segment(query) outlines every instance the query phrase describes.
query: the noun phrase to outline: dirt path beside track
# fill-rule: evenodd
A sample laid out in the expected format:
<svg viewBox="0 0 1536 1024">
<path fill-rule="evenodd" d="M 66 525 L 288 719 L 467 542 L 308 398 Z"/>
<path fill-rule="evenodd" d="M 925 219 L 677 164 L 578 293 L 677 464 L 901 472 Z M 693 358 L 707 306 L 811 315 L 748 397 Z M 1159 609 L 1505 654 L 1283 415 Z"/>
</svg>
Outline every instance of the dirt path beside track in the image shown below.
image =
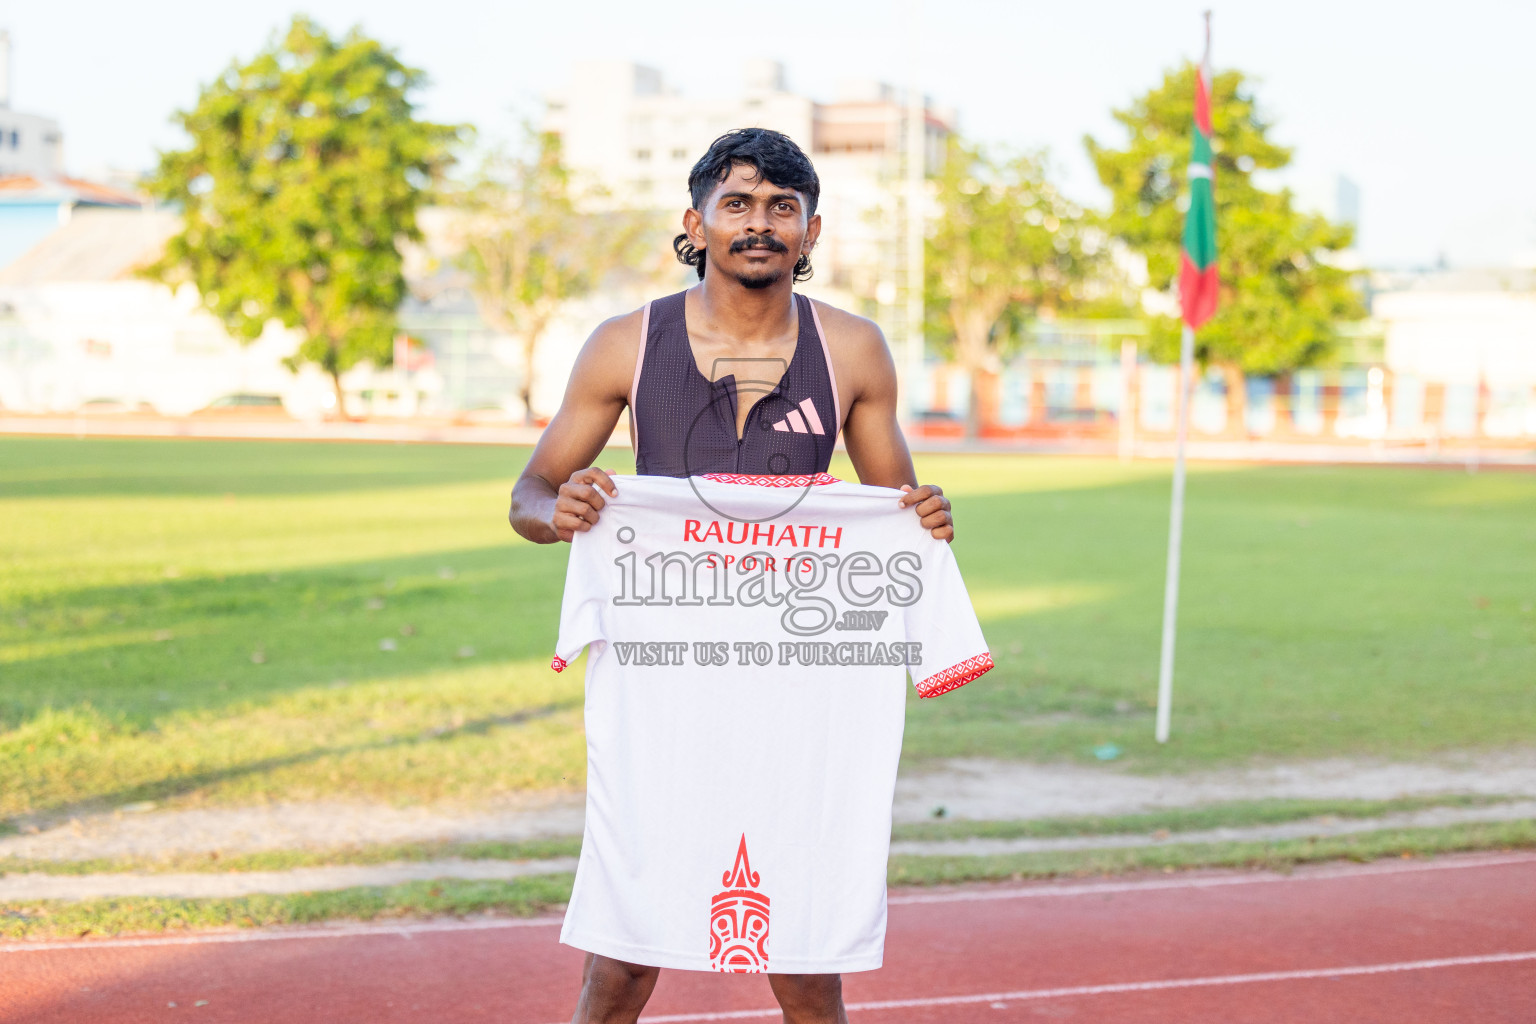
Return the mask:
<svg viewBox="0 0 1536 1024">
<path fill-rule="evenodd" d="M 95 873 L 83 875 L 17 872 L 0 875 L 0 904 L 47 900 L 78 900 L 124 897 L 217 898 L 336 890 L 361 886 L 392 886 L 413 881 L 448 879 L 473 880 L 507 880 L 531 875 L 575 872 L 577 863 L 575 856 L 534 860 L 448 858 L 398 863 L 314 866 L 284 870 Z M 1387 829 L 1441 827 L 1466 823 L 1536 819 L 1536 800 L 1477 807 L 1446 807 L 1361 819 L 1315 818 L 1274 824 L 1178 832 L 1007 839 L 978 838 L 935 841 L 895 841 L 890 848 L 893 855 L 978 856 L 1051 851 L 1141 848 L 1194 843 L 1255 842 L 1348 835 Z"/>
<path fill-rule="evenodd" d="M 1005 820 L 1130 813 L 1230 801 L 1290 798 L 1377 800 L 1438 794 L 1486 794 L 1536 800 L 1536 748 L 1482 753 L 1464 753 L 1407 763 L 1339 759 L 1162 775 L 1133 774 L 1115 766 L 1043 765 L 973 759 L 948 761 L 898 778 L 894 812 L 897 823 L 931 820 L 940 807 L 946 819 Z M 242 808 L 118 810 L 64 819 L 21 819 L 23 833 L 0 837 L 0 856 L 29 860 L 70 860 L 252 852 L 260 850 L 427 841 L 515 840 L 581 834 L 583 799 L 580 793 L 531 793 L 486 807 L 404 807 L 335 801 Z"/>
</svg>

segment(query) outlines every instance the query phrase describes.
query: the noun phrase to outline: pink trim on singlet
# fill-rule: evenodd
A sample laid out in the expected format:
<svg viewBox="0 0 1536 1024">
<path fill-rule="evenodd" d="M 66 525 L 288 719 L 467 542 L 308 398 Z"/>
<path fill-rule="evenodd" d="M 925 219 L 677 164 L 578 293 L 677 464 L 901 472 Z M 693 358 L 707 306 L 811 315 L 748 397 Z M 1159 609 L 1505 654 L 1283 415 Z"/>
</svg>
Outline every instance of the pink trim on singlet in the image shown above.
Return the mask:
<svg viewBox="0 0 1536 1024">
<path fill-rule="evenodd" d="M 810 305 L 813 320 L 822 349 L 830 387 L 834 403 L 834 429 L 833 440 L 834 446 L 841 426 L 840 396 L 838 390 L 835 374 L 824 330 L 816 308 L 816 303 L 814 299 L 806 298 Z"/>
<path fill-rule="evenodd" d="M 630 430 L 633 452 L 638 459 L 638 426 L 635 405 L 648 339 L 648 331 L 651 312 L 651 302 L 647 302 L 643 310 L 639 346 L 631 386 L 628 397 Z"/>
</svg>

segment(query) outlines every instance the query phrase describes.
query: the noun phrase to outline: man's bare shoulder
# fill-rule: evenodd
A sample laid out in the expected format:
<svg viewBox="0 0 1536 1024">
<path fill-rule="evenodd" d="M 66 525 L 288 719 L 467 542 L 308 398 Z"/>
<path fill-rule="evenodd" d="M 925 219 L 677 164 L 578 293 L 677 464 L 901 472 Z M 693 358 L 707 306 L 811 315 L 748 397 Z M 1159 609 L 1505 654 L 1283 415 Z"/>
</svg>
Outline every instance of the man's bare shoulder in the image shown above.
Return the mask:
<svg viewBox="0 0 1536 1024">
<path fill-rule="evenodd" d="M 588 347 L 601 349 L 605 355 L 616 356 L 626 349 L 630 354 L 637 354 L 640 342 L 640 333 L 644 312 L 643 308 L 604 320 L 593 331 L 587 342 Z"/>
<path fill-rule="evenodd" d="M 817 313 L 826 334 L 829 347 L 855 358 L 884 351 L 887 346 L 883 332 L 874 321 L 813 298 Z"/>
<path fill-rule="evenodd" d="M 590 385 L 602 381 L 603 389 L 627 395 L 642 340 L 640 336 L 643 317 L 642 309 L 603 320 L 591 333 L 580 352 L 572 379 L 573 384 L 579 382 Z"/>
</svg>

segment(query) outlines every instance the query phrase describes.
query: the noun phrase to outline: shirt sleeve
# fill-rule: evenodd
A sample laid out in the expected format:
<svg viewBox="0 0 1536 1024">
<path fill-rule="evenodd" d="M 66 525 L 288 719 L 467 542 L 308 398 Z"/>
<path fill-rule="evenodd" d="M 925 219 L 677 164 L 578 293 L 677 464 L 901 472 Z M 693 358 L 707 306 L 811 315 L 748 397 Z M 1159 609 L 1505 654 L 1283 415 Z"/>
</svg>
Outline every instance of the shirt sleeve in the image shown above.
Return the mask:
<svg viewBox="0 0 1536 1024">
<path fill-rule="evenodd" d="M 601 564 L 608 547 L 606 530 L 601 536 L 588 532 L 576 532 L 571 543 L 562 601 L 558 638 L 551 668 L 561 673 L 590 643 L 598 654 L 606 642 L 604 631 L 607 574 Z"/>
<path fill-rule="evenodd" d="M 992 669 L 994 664 L 954 556 L 947 542 L 933 540 L 905 555 L 910 560 L 922 559 L 921 567 L 908 565 L 907 570 L 921 590 L 915 601 L 905 608 L 906 640 L 920 645 L 914 653 L 909 646 L 909 672 L 920 697 L 934 697 L 962 686 Z"/>
</svg>

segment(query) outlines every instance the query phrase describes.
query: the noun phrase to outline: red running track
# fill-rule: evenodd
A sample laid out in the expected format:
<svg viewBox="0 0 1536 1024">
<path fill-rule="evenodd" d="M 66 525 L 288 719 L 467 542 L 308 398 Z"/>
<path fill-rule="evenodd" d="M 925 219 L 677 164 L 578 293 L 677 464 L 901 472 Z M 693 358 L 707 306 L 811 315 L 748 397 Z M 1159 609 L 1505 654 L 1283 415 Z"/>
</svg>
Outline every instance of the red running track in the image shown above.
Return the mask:
<svg viewBox="0 0 1536 1024">
<path fill-rule="evenodd" d="M 844 978 L 852 1020 L 880 1024 L 998 1024 L 1055 1019 L 1112 1024 L 1320 1024 L 1536 1022 L 1536 854 L 1506 854 L 1307 869 L 1291 874 L 1211 874 L 893 893 L 884 969 Z M 409 1021 L 553 1024 L 570 1018 L 582 954 L 557 944 L 558 917 L 528 921 L 418 922 L 413 924 L 0 946 L 0 1019 L 10 1024 L 132 1024 L 184 1020 L 246 1024 L 386 1024 Z M 765 979 L 667 971 L 642 1021 L 670 1022 L 779 1019 Z"/>
</svg>

